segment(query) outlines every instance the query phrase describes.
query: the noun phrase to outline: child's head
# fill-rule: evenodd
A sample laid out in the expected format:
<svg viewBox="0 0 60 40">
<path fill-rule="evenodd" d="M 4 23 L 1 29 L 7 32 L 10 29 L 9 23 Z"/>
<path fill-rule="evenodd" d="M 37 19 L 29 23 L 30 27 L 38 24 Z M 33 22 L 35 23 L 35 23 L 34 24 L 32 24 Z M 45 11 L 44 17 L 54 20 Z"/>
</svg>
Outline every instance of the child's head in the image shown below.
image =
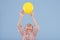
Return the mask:
<svg viewBox="0 0 60 40">
<path fill-rule="evenodd" d="M 25 30 L 29 32 L 31 32 L 33 29 L 32 25 L 30 24 L 26 24 Z"/>
</svg>

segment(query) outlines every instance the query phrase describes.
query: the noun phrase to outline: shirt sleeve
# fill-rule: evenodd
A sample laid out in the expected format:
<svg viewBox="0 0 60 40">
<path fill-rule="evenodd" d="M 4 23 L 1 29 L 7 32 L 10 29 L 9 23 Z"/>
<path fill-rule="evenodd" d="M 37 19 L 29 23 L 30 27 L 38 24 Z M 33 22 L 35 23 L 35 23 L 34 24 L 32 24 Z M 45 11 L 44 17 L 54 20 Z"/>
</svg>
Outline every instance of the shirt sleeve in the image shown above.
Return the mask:
<svg viewBox="0 0 60 40">
<path fill-rule="evenodd" d="M 18 31 L 22 36 L 24 33 L 24 32 L 22 28 L 22 25 L 19 25 L 18 27 Z"/>
<path fill-rule="evenodd" d="M 33 31 L 34 36 L 36 36 L 38 31 L 38 26 L 34 26 Z"/>
</svg>

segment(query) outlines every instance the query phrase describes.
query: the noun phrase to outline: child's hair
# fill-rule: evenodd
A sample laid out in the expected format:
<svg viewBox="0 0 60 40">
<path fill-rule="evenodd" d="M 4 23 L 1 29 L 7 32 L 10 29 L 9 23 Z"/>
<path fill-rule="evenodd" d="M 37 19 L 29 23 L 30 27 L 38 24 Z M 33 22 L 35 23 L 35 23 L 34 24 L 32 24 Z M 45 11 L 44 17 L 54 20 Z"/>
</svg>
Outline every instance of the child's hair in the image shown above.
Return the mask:
<svg viewBox="0 0 60 40">
<path fill-rule="evenodd" d="M 33 29 L 33 28 L 32 24 L 28 23 L 27 22 L 26 26 L 27 24 L 32 26 L 32 31 Z M 25 30 L 25 27 L 24 28 Z"/>
</svg>

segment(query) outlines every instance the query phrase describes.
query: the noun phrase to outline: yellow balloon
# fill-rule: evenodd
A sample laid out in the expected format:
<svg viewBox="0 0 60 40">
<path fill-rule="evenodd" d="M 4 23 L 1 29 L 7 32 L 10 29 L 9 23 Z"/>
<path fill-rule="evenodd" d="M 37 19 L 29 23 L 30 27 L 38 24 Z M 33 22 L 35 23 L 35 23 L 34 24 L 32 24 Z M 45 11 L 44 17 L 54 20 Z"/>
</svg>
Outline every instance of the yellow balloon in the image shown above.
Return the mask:
<svg viewBox="0 0 60 40">
<path fill-rule="evenodd" d="M 33 10 L 33 4 L 31 2 L 27 2 L 23 5 L 23 9 L 26 14 L 30 14 Z"/>
</svg>

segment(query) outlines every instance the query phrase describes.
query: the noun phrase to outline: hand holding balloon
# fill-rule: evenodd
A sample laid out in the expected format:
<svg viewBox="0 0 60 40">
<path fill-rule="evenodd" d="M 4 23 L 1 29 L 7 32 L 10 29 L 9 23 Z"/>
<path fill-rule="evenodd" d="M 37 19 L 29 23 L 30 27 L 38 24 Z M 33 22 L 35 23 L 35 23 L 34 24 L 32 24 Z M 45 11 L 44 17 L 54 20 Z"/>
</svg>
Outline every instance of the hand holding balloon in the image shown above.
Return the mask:
<svg viewBox="0 0 60 40">
<path fill-rule="evenodd" d="M 34 17 L 34 12 L 33 12 L 29 14 L 32 16 L 30 17 Z"/>
<path fill-rule="evenodd" d="M 24 14 L 24 10 L 23 9 L 20 13 L 20 17 L 21 15 L 23 18 Z"/>
</svg>

